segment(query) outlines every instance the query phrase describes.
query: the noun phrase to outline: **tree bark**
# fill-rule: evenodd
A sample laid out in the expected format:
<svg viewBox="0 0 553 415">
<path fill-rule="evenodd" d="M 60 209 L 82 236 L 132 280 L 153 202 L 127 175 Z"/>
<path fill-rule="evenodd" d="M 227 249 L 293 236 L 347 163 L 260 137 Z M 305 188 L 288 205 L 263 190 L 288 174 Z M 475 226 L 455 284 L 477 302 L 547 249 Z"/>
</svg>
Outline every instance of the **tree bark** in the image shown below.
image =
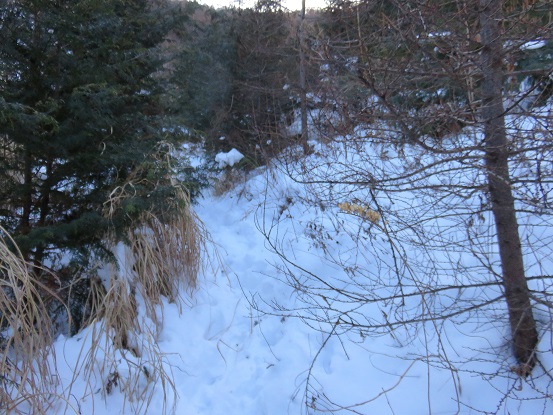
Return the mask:
<svg viewBox="0 0 553 415">
<path fill-rule="evenodd" d="M 481 55 L 482 71 L 482 102 L 481 115 L 485 134 L 484 148 L 488 187 L 497 234 L 504 289 L 507 303 L 515 358 L 519 365 L 515 370 L 522 376 L 529 375 L 537 362 L 535 351 L 538 341 L 538 336 L 532 310 L 524 268 L 522 251 L 515 208 L 515 202 L 510 182 L 509 167 L 509 147 L 505 125 L 502 85 L 503 76 L 502 55 L 503 49 L 500 26 L 503 0 L 480 0 L 480 27 L 482 47 Z"/>
<path fill-rule="evenodd" d="M 20 233 L 25 234 L 30 231 L 30 219 L 33 201 L 32 198 L 33 189 L 32 178 L 32 155 L 30 150 L 27 147 L 24 151 L 23 168 L 23 175 L 22 198 L 21 203 L 22 207 L 22 211 L 19 224 Z"/>
<path fill-rule="evenodd" d="M 310 150 L 308 143 L 308 124 L 307 103 L 306 72 L 305 43 L 305 30 L 304 26 L 306 9 L 306 0 L 302 0 L 302 7 L 299 28 L 299 56 L 300 60 L 299 71 L 300 91 L 301 129 L 301 140 L 303 151 L 305 155 L 309 154 Z"/>
</svg>

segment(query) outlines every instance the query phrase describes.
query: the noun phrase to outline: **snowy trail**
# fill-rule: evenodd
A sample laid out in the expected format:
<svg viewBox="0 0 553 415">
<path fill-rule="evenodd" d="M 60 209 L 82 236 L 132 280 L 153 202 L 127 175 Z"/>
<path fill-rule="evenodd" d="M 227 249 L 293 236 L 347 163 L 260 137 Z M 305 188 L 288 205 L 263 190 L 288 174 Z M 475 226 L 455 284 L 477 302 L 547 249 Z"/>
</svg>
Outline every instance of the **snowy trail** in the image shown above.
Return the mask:
<svg viewBox="0 0 553 415">
<path fill-rule="evenodd" d="M 308 339 L 303 331 L 297 331 L 299 322 L 270 316 L 261 316 L 252 310 L 242 292 L 241 287 L 248 293 L 260 293 L 265 298 L 276 298 L 286 288 L 274 280 L 263 276 L 272 273 L 272 267 L 268 262 L 263 238 L 256 228 L 252 220 L 245 216 L 244 205 L 251 203 L 232 194 L 218 198 L 203 199 L 196 210 L 208 227 L 225 265 L 215 278 L 208 274 L 201 282 L 201 288 L 195 293 L 192 308 L 184 313 L 180 320 L 182 327 L 191 327 L 193 331 L 189 332 L 185 329 L 180 334 L 176 327 L 164 329 L 164 334 L 172 332 L 173 342 L 164 342 L 165 351 L 172 344 L 172 352 L 179 353 L 186 350 L 182 357 L 186 368 L 186 373 L 179 374 L 176 381 L 181 391 L 193 391 L 192 395 L 181 396 L 180 413 L 215 414 L 275 414 L 300 413 L 296 382 L 299 368 L 305 367 L 310 358 Z M 182 344 L 184 335 L 189 338 L 187 344 Z"/>
</svg>

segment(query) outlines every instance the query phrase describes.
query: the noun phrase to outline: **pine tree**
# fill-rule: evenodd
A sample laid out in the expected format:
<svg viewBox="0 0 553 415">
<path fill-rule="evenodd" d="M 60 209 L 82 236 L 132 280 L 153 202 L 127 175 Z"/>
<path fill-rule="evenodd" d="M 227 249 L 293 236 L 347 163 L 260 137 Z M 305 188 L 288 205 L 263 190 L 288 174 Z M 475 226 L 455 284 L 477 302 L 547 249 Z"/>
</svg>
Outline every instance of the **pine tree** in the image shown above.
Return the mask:
<svg viewBox="0 0 553 415">
<path fill-rule="evenodd" d="M 85 266 L 93 253 L 103 255 L 108 254 L 105 243 L 108 233 L 119 239 L 142 211 L 151 210 L 166 213 L 163 208 L 173 196 L 175 190 L 168 177 L 168 165 L 161 162 L 160 153 L 166 153 L 173 138 L 163 127 L 163 62 L 160 46 L 174 21 L 164 9 L 165 3 L 142 0 L 14 0 L 0 7 L 0 36 L 3 40 L 0 46 L 0 134 L 3 156 L 0 162 L 0 222 L 14 237 L 25 257 L 38 265 L 65 253 Z M 109 220 L 103 213 L 111 193 L 132 180 L 132 195 Z"/>
<path fill-rule="evenodd" d="M 178 30 L 176 43 L 179 44 L 174 57 L 171 81 L 174 86 L 170 92 L 173 105 L 173 112 L 190 128 L 201 131 L 205 131 L 217 123 L 213 121 L 218 110 L 226 110 L 229 104 L 232 81 L 231 69 L 235 58 L 235 40 L 231 31 L 231 19 L 227 10 L 216 10 L 194 3 L 187 3 L 184 7 L 183 13 L 187 16 L 187 20 Z"/>
<path fill-rule="evenodd" d="M 251 9 L 244 10 L 234 15 L 234 31 L 236 38 L 236 62 L 233 69 L 232 103 L 226 125 L 222 128 L 228 139 L 229 144 L 257 163 L 262 163 L 265 156 L 271 152 L 271 148 L 278 149 L 288 144 L 288 139 L 281 131 L 283 120 L 296 106 L 288 89 L 292 85 L 297 84 L 298 68 L 296 61 L 297 51 L 295 44 L 296 38 L 293 29 L 292 15 L 285 12 L 281 1 L 260 1 Z"/>
</svg>

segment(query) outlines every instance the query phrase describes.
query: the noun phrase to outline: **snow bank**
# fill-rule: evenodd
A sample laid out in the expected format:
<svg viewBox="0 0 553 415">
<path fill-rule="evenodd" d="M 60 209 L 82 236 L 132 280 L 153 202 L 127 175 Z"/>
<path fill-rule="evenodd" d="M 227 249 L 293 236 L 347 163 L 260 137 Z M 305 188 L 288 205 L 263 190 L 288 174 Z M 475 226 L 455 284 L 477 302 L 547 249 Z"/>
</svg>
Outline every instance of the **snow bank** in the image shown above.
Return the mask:
<svg viewBox="0 0 553 415">
<path fill-rule="evenodd" d="M 386 282 L 391 276 L 374 258 L 393 263 L 378 224 L 391 218 L 375 217 L 359 227 L 370 211 L 356 209 L 362 203 L 351 199 L 351 189 L 337 185 L 327 187 L 328 201 L 343 193 L 348 196 L 340 205 L 327 202 L 323 196 L 319 207 L 306 205 L 306 187 L 295 182 L 283 172 L 294 169 L 293 163 L 282 167 L 276 162 L 272 169 L 259 169 L 231 192 L 219 197 L 208 195 L 197 205 L 197 212 L 216 242 L 224 267 L 205 270 L 200 287 L 189 300 L 191 307 L 180 314 L 177 305 L 165 303 L 163 309 L 165 323 L 157 341 L 166 367 L 171 368 L 179 397 L 176 414 L 215 415 L 219 414 L 264 415 L 344 413 L 406 415 L 500 413 L 549 414 L 552 404 L 534 391 L 530 382 L 550 394 L 551 384 L 541 369 L 536 369 L 536 378 L 526 381 L 509 373 L 508 327 L 482 313 L 462 324 L 444 323 L 438 333 L 432 323 L 420 325 L 418 331 L 387 330 L 376 336 L 365 336 L 353 330 L 328 336 L 312 308 L 304 308 L 313 320 L 297 318 L 302 306 L 300 284 L 297 290 L 283 282 L 284 272 L 294 264 L 283 264 L 275 250 L 281 251 L 307 271 L 321 277 L 321 282 L 347 280 L 349 271 L 358 277 L 359 284 L 350 289 L 359 290 L 372 276 Z M 59 375 L 65 385 L 74 380 L 72 405 L 82 413 L 92 413 L 96 415 L 137 414 L 136 407 L 124 403 L 117 387 L 102 401 L 106 380 L 99 377 L 94 385 L 83 384 L 74 365 L 80 354 L 86 352 L 92 326 L 72 339 L 61 339 L 57 342 Z M 304 166 L 316 174 L 334 173 L 340 165 L 350 167 L 348 181 L 359 161 L 359 154 L 338 154 L 340 147 L 326 148 L 319 144 Z M 380 200 L 383 211 L 416 209 L 419 202 L 408 188 L 394 194 L 394 201 Z M 155 390 L 147 414 L 158 415 L 163 405 L 163 389 L 152 383 Z M 358 317 L 384 322 L 388 311 L 368 305 Z M 234 165 L 244 156 L 234 149 L 215 158 L 221 167 Z M 392 147 L 378 149 L 375 144 L 374 164 L 397 158 Z M 321 295 L 312 297 L 340 312 L 345 306 L 321 289 Z M 454 241 L 454 217 L 450 227 L 446 219 L 438 220 L 436 229 Z M 325 252 L 353 265 L 345 271 L 324 257 Z M 256 309 L 270 309 L 274 304 L 299 312 L 264 314 Z M 460 294 L 451 298 L 439 298 L 445 308 L 464 298 Z M 404 253 L 409 264 L 416 264 L 418 251 Z M 452 248 L 438 265 L 450 263 L 456 254 Z M 553 364 L 549 355 L 541 353 L 543 367 L 551 368 Z M 539 350 L 549 350 L 552 339 L 546 335 Z M 260 230 L 264 230 L 276 244 L 272 247 Z M 352 230 L 359 230 L 356 241 L 347 236 Z M 405 157 L 418 159 L 424 162 L 422 155 L 412 153 Z M 487 293 L 478 286 L 473 295 L 482 296 Z M 372 250 L 360 250 L 359 238 Z M 358 200 L 371 201 L 369 197 L 358 192 Z M 406 310 L 418 306 L 406 299 Z M 516 400 L 503 395 L 513 389 Z M 495 362 L 506 359 L 504 367 L 499 369 Z M 353 266 L 359 266 L 367 272 L 362 276 Z M 459 269 L 472 263 L 458 261 Z M 450 278 L 443 269 L 439 278 Z M 430 184 L 440 184 L 433 175 Z M 476 182 L 479 178 L 461 177 Z M 54 408 L 47 415 L 58 414 Z"/>
</svg>

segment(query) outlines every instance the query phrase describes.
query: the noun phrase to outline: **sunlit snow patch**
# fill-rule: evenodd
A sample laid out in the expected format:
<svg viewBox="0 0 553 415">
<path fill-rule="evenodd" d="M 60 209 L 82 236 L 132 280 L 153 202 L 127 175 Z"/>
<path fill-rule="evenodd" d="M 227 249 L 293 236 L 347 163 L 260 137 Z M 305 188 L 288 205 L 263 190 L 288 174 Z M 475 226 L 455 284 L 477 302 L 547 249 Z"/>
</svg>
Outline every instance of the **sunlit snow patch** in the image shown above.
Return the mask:
<svg viewBox="0 0 553 415">
<path fill-rule="evenodd" d="M 527 42 L 519 47 L 522 50 L 532 50 L 541 48 L 545 46 L 546 42 L 542 40 L 534 40 L 532 41 Z"/>
<path fill-rule="evenodd" d="M 235 164 L 239 162 L 245 156 L 237 150 L 233 148 L 227 153 L 222 152 L 217 154 L 214 160 L 219 163 L 219 168 L 223 168 L 227 166 L 231 167 Z"/>
</svg>

